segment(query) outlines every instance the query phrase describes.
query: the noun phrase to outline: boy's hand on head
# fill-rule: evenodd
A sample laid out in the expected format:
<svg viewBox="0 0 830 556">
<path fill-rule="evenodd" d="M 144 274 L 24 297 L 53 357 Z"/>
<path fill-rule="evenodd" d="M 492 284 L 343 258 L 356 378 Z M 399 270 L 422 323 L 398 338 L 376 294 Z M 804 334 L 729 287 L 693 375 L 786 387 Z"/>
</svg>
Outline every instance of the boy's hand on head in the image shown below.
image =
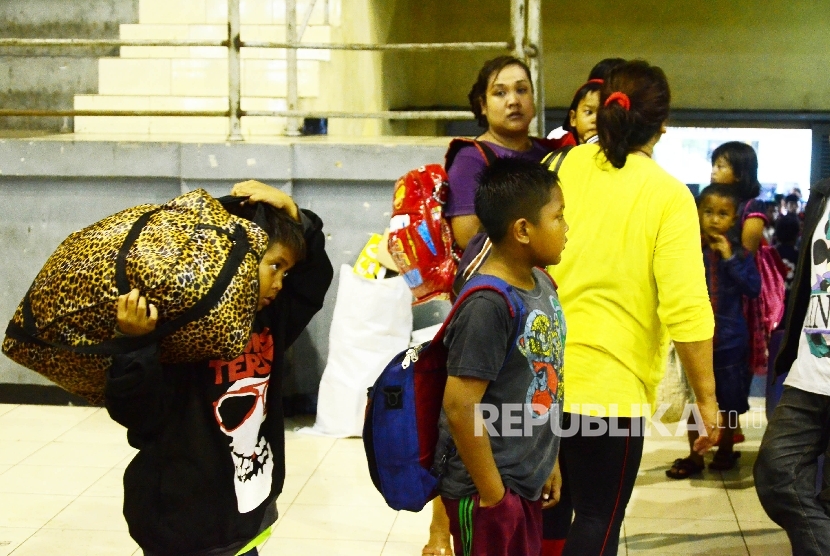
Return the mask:
<svg viewBox="0 0 830 556">
<path fill-rule="evenodd" d="M 709 236 L 709 247 L 720 254 L 723 259 L 728 259 L 732 257 L 732 249 L 731 244 L 724 234 L 713 234 Z"/>
<path fill-rule="evenodd" d="M 248 202 L 252 203 L 263 202 L 268 204 L 278 209 L 285 210 L 293 218 L 298 221 L 300 220 L 298 207 L 289 195 L 278 189 L 255 180 L 248 180 L 234 185 L 231 191 L 232 196 L 248 197 Z"/>
<path fill-rule="evenodd" d="M 558 459 L 554 467 L 554 468 L 543 487 L 541 496 L 542 500 L 542 509 L 548 509 L 558 504 L 561 494 L 562 478 Z"/>
<path fill-rule="evenodd" d="M 156 328 L 158 317 L 158 312 L 156 307 L 152 304 L 148 304 L 146 298 L 140 295 L 140 291 L 134 288 L 131 292 L 118 297 L 117 302 L 117 330 L 123 334 L 136 336 L 143 335 L 151 332 Z"/>
</svg>

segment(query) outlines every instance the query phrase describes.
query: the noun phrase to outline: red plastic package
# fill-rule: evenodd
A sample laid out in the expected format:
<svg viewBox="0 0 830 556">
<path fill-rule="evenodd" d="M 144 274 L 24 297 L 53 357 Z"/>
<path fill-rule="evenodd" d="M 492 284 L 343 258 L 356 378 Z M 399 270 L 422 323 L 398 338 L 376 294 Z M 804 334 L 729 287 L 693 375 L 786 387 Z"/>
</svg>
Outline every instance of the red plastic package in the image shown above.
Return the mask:
<svg viewBox="0 0 830 556">
<path fill-rule="evenodd" d="M 449 190 L 447 176 L 442 166 L 437 164 L 430 164 L 409 172 L 397 180 L 394 191 L 393 207 L 388 244 L 388 250 L 401 274 L 412 291 L 417 303 L 424 302 L 437 296 L 450 293 L 457 269 L 460 253 L 455 246 L 450 226 L 443 216 L 443 209 Z"/>
</svg>

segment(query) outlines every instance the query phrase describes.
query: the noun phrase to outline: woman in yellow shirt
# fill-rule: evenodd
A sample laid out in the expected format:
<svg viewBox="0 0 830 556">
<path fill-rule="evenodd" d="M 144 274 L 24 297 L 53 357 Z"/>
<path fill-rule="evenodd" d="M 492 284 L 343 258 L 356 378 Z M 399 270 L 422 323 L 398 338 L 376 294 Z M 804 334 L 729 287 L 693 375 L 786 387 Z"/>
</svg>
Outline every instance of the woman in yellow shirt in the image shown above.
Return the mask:
<svg viewBox="0 0 830 556">
<path fill-rule="evenodd" d="M 563 434 L 559 460 L 563 475 L 562 502 L 545 514 L 544 556 L 560 553 L 564 542 L 564 555 L 616 555 L 620 528 L 642 456 L 645 421 L 652 415 L 657 385 L 664 374 L 667 340 L 672 338 L 693 387 L 706 432 L 694 446 L 697 451 L 707 451 L 717 435 L 717 408 L 712 367 L 713 318 L 700 253 L 700 232 L 694 199 L 687 187 L 651 161 L 652 150 L 664 131 L 669 112 L 670 92 L 664 71 L 643 61 L 630 61 L 612 70 L 602 85 L 597 123 L 599 144 L 580 145 L 569 152 L 559 171 L 570 228 L 568 251 L 553 272 L 568 325 L 565 352 L 565 392 Z"/>
</svg>

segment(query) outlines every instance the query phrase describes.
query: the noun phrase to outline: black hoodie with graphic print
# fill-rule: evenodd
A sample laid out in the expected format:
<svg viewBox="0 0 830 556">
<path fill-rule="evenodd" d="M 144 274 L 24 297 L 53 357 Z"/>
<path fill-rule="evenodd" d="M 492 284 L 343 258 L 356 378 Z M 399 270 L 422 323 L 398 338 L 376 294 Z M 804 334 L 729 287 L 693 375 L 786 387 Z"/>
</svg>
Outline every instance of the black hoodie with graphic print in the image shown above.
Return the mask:
<svg viewBox="0 0 830 556">
<path fill-rule="evenodd" d="M 321 307 L 334 273 L 325 250 L 321 219 L 305 209 L 301 212 L 308 255 L 285 276 L 283 287 L 275 301 L 258 312 L 249 342 L 242 355 L 230 362 L 206 361 L 189 364 L 160 364 L 158 345 L 115 358 L 106 378 L 106 407 L 113 419 L 127 428 L 128 443 L 139 451 L 124 473 L 124 513 L 131 535 L 148 556 L 232 556 L 277 520 L 276 500 L 283 487 L 285 475 L 284 424 L 281 392 L 284 354 Z"/>
</svg>

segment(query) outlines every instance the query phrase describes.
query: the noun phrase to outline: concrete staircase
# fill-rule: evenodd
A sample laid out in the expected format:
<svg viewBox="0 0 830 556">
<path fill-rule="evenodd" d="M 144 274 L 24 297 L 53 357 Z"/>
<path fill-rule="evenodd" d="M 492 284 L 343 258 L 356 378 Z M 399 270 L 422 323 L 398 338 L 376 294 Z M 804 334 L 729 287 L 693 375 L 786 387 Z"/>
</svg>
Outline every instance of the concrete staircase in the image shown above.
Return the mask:
<svg viewBox="0 0 830 556">
<path fill-rule="evenodd" d="M 118 55 L 118 49 L 110 47 L 1 47 L 0 52 L 0 106 L 6 109 L 72 109 L 74 94 L 96 92 L 98 83 L 98 58 Z M 135 23 L 138 19 L 138 0 L 86 0 L 69 2 L 65 0 L 0 0 L 0 36 L 7 37 L 36 39 L 49 38 L 118 38 L 120 23 Z M 0 117 L 0 129 L 21 131 L 41 130 L 45 133 L 71 129 L 71 118 L 55 117 Z"/>
<path fill-rule="evenodd" d="M 99 59 L 98 76 L 98 94 L 74 95 L 74 108 L 80 110 L 144 110 L 223 111 L 228 109 L 228 53 L 225 47 L 140 47 L 121 47 L 119 57 L 107 57 Z M 227 0 L 139 0 L 139 24 L 120 24 L 120 38 L 150 40 L 224 40 L 227 35 Z M 179 116 L 76 116 L 73 129 L 77 135 L 189 135 L 228 136 L 229 123 L 227 117 Z M 241 53 L 241 106 L 243 110 L 284 110 L 286 106 L 286 53 L 284 49 L 242 48 Z M 242 41 L 285 41 L 285 0 L 240 0 Z M 298 86 L 301 109 L 307 107 L 320 95 L 320 67 L 331 58 L 328 50 L 298 50 Z M 340 24 L 340 0 L 317 0 L 301 41 L 312 43 L 331 42 L 331 27 Z M 287 119 L 275 117 L 243 117 L 241 123 L 243 136 L 282 135 Z M 312 0 L 297 0 L 298 27 L 302 23 Z"/>
</svg>

